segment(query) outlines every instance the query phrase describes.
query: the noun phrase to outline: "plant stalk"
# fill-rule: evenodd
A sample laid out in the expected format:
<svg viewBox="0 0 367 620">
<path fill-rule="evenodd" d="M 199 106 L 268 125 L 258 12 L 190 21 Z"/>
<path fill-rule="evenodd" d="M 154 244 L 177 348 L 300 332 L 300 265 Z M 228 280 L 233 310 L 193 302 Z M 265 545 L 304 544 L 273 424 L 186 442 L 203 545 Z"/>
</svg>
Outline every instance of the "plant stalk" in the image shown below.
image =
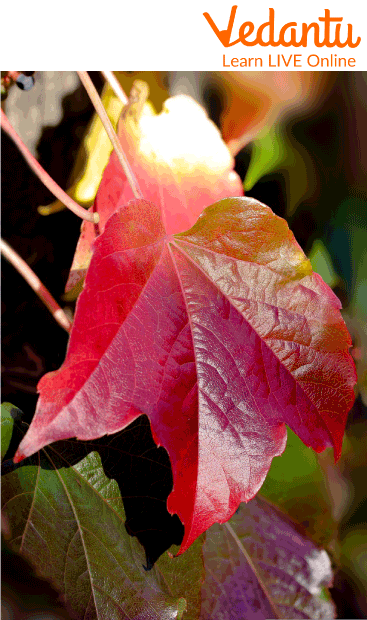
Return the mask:
<svg viewBox="0 0 367 620">
<path fill-rule="evenodd" d="M 117 135 L 108 116 L 98 93 L 87 72 L 85 71 L 77 71 L 79 77 L 84 86 L 107 133 L 126 176 L 130 186 L 136 199 L 142 199 L 143 196 L 133 172 L 130 167 L 122 148 Z"/>
<path fill-rule="evenodd" d="M 47 289 L 26 262 L 2 239 L 0 239 L 0 248 L 3 255 L 15 268 L 22 276 L 46 306 L 60 326 L 70 334 L 72 324 L 65 313 L 60 307 Z"/>
<path fill-rule="evenodd" d="M 112 71 L 102 71 L 101 73 L 112 89 L 121 102 L 125 105 L 128 103 L 128 98 L 125 93 Z"/>
</svg>

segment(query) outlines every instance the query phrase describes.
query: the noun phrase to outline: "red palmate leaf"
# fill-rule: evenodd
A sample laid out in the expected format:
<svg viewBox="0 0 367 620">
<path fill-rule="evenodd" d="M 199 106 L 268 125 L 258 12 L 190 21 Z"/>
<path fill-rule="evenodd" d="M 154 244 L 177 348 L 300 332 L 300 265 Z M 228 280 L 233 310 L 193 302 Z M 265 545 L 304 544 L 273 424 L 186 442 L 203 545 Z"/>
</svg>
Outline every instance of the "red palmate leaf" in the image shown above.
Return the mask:
<svg viewBox="0 0 367 620">
<path fill-rule="evenodd" d="M 118 431 L 142 413 L 149 415 L 155 440 L 168 450 L 173 470 L 174 488 L 168 499 L 168 510 L 177 513 L 186 527 L 181 553 L 211 524 L 229 519 L 241 501 L 249 500 L 260 489 L 273 457 L 282 453 L 286 442 L 285 424 L 289 425 L 307 445 L 318 451 L 333 445 L 336 457 L 340 454 L 346 415 L 354 399 L 355 368 L 349 354 L 350 338 L 339 311 L 340 302 L 312 268 L 283 219 L 275 216 L 269 208 L 250 198 L 225 199 L 207 208 L 188 232 L 167 235 L 162 219 L 162 210 L 154 203 L 142 200 L 130 202 L 111 216 L 94 245 L 94 253 L 78 303 L 66 359 L 60 370 L 45 376 L 39 384 L 40 397 L 35 417 L 18 451 L 17 460 L 56 440 L 74 436 L 87 440 Z"/>
</svg>

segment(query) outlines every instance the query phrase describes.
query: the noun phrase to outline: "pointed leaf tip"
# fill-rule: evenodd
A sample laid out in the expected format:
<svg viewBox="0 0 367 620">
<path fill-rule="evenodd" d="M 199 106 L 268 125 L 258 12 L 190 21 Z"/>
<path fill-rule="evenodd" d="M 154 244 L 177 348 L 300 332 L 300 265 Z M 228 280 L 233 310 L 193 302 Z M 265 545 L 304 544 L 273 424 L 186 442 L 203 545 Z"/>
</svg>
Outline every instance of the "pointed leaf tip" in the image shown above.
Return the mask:
<svg viewBox="0 0 367 620">
<path fill-rule="evenodd" d="M 17 451 L 13 458 L 13 462 L 16 464 L 20 462 L 26 458 L 26 455 L 22 452 L 19 450 L 17 450 Z"/>
</svg>

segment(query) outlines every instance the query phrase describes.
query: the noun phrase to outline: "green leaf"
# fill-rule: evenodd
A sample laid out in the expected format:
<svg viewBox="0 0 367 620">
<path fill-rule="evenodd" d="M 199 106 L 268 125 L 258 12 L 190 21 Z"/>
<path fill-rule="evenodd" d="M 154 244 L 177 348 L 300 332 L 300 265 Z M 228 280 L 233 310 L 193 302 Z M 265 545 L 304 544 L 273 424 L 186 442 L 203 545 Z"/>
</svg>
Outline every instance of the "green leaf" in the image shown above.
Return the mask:
<svg viewBox="0 0 367 620">
<path fill-rule="evenodd" d="M 266 175 L 280 170 L 284 175 L 286 185 L 287 205 L 287 215 L 291 217 L 302 198 L 312 193 L 314 189 L 315 179 L 313 163 L 308 153 L 301 143 L 297 141 L 293 135 L 287 135 L 285 127 L 282 123 L 277 123 L 265 131 L 254 141 L 250 164 L 245 177 L 244 185 L 245 193 L 249 192 L 260 179 Z"/>
<path fill-rule="evenodd" d="M 366 592 L 367 584 L 367 528 L 362 525 L 350 530 L 341 543 L 341 554 L 343 565 L 354 581 L 356 581 L 359 587 L 361 593 Z"/>
<path fill-rule="evenodd" d="M 155 566 L 157 571 L 161 572 L 173 596 L 185 598 L 187 606 L 182 620 L 196 620 L 200 617 L 201 601 L 201 588 L 204 577 L 204 571 L 202 553 L 202 547 L 206 536 L 202 535 L 181 555 L 176 557 L 170 557 L 179 551 L 179 546 L 173 545 L 168 553 L 163 554 L 159 559 Z"/>
<path fill-rule="evenodd" d="M 3 477 L 3 510 L 11 528 L 10 548 L 19 552 L 35 566 L 38 574 L 50 580 L 52 584 L 63 596 L 65 602 L 76 618 L 97 618 L 101 620 L 120 620 L 125 617 L 134 620 L 168 620 L 181 618 L 186 604 L 185 599 L 172 593 L 162 571 L 155 568 L 149 571 L 144 570 L 145 556 L 143 548 L 138 541 L 127 534 L 124 524 L 125 516 L 123 505 L 117 483 L 105 476 L 99 455 L 95 451 L 70 467 L 61 454 L 57 452 L 56 444 L 20 464 L 16 469 Z"/>
<path fill-rule="evenodd" d="M 311 263 L 313 270 L 316 271 L 331 288 L 335 287 L 340 282 L 340 278 L 335 271 L 333 265 L 332 260 L 329 253 L 321 239 L 316 239 L 313 243 L 310 253 L 308 257 Z"/>
<path fill-rule="evenodd" d="M 287 445 L 283 454 L 273 460 L 267 477 L 261 489 L 261 494 L 281 508 L 292 518 L 301 523 L 313 540 L 319 544 L 327 545 L 336 537 L 336 524 L 332 516 L 332 510 L 328 499 L 325 485 L 324 474 L 320 466 L 318 457 L 311 448 L 306 447 L 303 443 L 291 429 L 287 428 Z"/>
<path fill-rule="evenodd" d="M 1 459 L 2 461 L 9 447 L 13 431 L 14 419 L 21 413 L 20 410 L 15 407 L 9 403 L 3 403 L 1 406 Z"/>
<path fill-rule="evenodd" d="M 283 163 L 287 161 L 287 150 L 284 132 L 280 130 L 279 126 L 272 126 L 261 136 L 254 141 L 251 159 L 249 167 L 247 171 L 244 186 L 245 191 L 249 191 L 263 176 L 279 168 Z"/>
</svg>

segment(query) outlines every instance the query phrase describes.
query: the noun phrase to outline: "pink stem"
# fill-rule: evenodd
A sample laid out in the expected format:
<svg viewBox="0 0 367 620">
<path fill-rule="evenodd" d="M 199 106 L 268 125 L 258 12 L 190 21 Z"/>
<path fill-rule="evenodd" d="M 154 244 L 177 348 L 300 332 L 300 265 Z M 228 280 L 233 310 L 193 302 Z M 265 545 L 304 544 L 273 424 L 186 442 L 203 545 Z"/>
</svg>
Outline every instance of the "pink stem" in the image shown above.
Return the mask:
<svg viewBox="0 0 367 620">
<path fill-rule="evenodd" d="M 2 239 L 0 239 L 0 244 L 1 252 L 4 256 L 17 270 L 23 277 L 47 307 L 57 322 L 69 333 L 72 326 L 71 322 L 44 285 L 25 261 Z"/>
<path fill-rule="evenodd" d="M 107 133 L 126 176 L 135 198 L 139 199 L 143 198 L 140 188 L 133 172 L 130 167 L 129 163 L 126 158 L 117 135 L 107 114 L 98 93 L 86 71 L 77 71 L 78 75 L 86 90 Z"/>
<path fill-rule="evenodd" d="M 99 215 L 88 211 L 76 203 L 71 197 L 66 194 L 48 174 L 30 152 L 16 132 L 10 123 L 4 112 L 1 109 L 1 126 L 18 147 L 31 168 L 38 177 L 44 184 L 54 195 L 58 199 L 68 208 L 78 216 L 84 220 L 89 221 L 97 224 L 99 220 Z"/>
</svg>

